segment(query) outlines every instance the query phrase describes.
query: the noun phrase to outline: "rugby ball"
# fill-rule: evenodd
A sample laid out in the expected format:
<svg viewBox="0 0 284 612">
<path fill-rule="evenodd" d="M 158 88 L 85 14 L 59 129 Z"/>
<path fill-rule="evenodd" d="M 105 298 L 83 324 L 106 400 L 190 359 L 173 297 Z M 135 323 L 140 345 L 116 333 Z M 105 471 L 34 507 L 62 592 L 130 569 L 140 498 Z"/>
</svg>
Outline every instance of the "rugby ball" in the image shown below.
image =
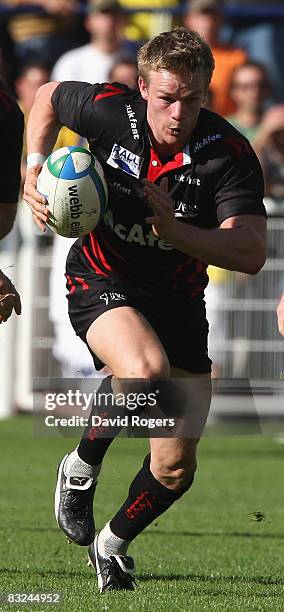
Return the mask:
<svg viewBox="0 0 284 612">
<path fill-rule="evenodd" d="M 54 151 L 46 160 L 38 177 L 37 190 L 46 197 L 49 211 L 49 217 L 47 225 L 55 232 L 63 237 L 75 238 L 83 236 L 94 230 L 106 210 L 107 205 L 108 191 L 101 164 L 88 149 L 77 146 L 65 146 Z"/>
</svg>

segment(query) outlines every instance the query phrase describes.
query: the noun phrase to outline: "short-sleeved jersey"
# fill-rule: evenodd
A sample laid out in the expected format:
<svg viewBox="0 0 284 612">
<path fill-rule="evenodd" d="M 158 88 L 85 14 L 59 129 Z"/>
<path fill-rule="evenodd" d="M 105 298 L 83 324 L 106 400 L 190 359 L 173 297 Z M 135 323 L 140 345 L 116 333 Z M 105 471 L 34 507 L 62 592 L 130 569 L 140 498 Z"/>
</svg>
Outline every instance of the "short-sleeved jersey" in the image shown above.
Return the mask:
<svg viewBox="0 0 284 612">
<path fill-rule="evenodd" d="M 0 202 L 5 203 L 16 203 L 18 199 L 20 183 L 20 168 L 23 139 L 24 121 L 22 112 L 16 102 L 0 80 L 0 129 L 1 139 L 0 162 L 1 189 L 0 198 Z"/>
<path fill-rule="evenodd" d="M 78 263 L 78 276 L 82 276 L 82 265 L 86 271 L 87 266 L 100 275 L 122 277 L 137 284 L 179 290 L 191 299 L 202 293 L 207 283 L 206 263 L 181 252 L 154 234 L 150 225 L 145 223 L 145 218 L 152 214 L 143 191 L 142 178 L 146 177 L 153 182 L 159 183 L 163 176 L 168 176 L 169 187 L 174 203 L 174 213 L 180 222 L 195 225 L 201 228 L 217 228 L 221 222 L 232 216 L 245 214 L 266 215 L 263 203 L 263 177 L 259 162 L 247 140 L 227 122 L 215 113 L 201 109 L 196 127 L 185 149 L 166 161 L 160 160 L 149 139 L 147 119 L 147 106 L 138 92 L 118 83 L 93 85 L 75 82 L 63 82 L 55 90 L 52 97 L 52 103 L 59 121 L 87 139 L 91 150 L 102 164 L 108 184 L 109 192 L 108 210 L 94 232 L 79 240 L 73 248 L 73 264 Z"/>
</svg>

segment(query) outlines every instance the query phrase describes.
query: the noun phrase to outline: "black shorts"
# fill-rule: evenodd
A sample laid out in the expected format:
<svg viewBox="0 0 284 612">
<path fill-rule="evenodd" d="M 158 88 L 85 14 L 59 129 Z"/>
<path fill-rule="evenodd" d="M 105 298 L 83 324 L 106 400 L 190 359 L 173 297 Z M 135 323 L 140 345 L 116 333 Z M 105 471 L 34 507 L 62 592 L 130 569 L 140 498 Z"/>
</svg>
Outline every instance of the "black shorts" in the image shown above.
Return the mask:
<svg viewBox="0 0 284 612">
<path fill-rule="evenodd" d="M 193 373 L 211 373 L 211 361 L 208 356 L 207 349 L 208 324 L 206 319 L 204 299 L 198 298 L 189 302 L 184 299 L 184 295 L 158 289 L 135 287 L 121 280 L 97 275 L 91 272 L 87 276 L 84 269 L 84 280 L 76 275 L 77 269 L 74 275 L 72 263 L 67 261 L 66 271 L 70 321 L 77 335 L 87 344 L 86 337 L 87 332 L 92 323 L 103 313 L 118 307 L 127 306 L 135 308 L 146 318 L 157 334 L 166 352 L 171 366 L 184 369 Z M 101 369 L 105 364 L 90 350 L 97 370 Z"/>
</svg>

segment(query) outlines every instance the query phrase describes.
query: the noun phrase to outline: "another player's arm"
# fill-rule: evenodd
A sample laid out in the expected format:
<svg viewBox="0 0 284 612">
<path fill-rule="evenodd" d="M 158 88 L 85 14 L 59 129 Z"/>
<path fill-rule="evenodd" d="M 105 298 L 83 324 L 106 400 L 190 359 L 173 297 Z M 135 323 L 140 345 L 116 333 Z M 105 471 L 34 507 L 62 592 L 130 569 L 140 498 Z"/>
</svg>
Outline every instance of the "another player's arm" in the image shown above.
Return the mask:
<svg viewBox="0 0 284 612">
<path fill-rule="evenodd" d="M 20 183 L 20 167 L 22 148 L 24 121 L 23 116 L 19 108 L 0 80 L 1 94 L 0 121 L 0 131 L 5 147 L 2 147 L 0 165 L 1 184 L 0 203 L 0 240 L 6 237 L 12 229 L 16 215 L 18 198 Z M 17 314 L 21 314 L 21 303 L 19 294 L 8 277 L 0 270 L 0 323 L 7 321 L 14 309 Z"/>
<path fill-rule="evenodd" d="M 30 113 L 27 129 L 27 147 L 28 155 L 33 154 L 38 154 L 42 156 L 42 160 L 38 162 L 33 164 L 27 171 L 24 189 L 24 198 L 31 208 L 34 220 L 41 230 L 45 232 L 46 226 L 46 222 L 48 214 L 48 210 L 45 205 L 47 200 L 36 190 L 37 179 L 42 167 L 42 161 L 45 158 L 49 155 L 56 141 L 61 125 L 58 120 L 51 102 L 52 95 L 59 83 L 57 82 L 52 82 L 42 86 L 37 93 L 34 104 Z"/>
<path fill-rule="evenodd" d="M 6 237 L 12 229 L 16 217 L 20 183 L 20 168 L 22 149 L 24 122 L 23 115 L 15 101 L 0 80 L 1 97 L 0 114 L 0 131 L 2 140 L 5 145 L 1 147 L 0 160 L 1 190 L 0 193 L 0 240 Z"/>
<path fill-rule="evenodd" d="M 0 241 L 8 235 L 12 228 L 16 217 L 17 209 L 17 203 L 0 203 Z"/>
<path fill-rule="evenodd" d="M 213 229 L 205 229 L 181 223 L 174 217 L 172 200 L 167 192 L 167 179 L 163 179 L 160 187 L 144 179 L 144 190 L 155 215 L 147 218 L 147 223 L 151 224 L 156 234 L 174 246 L 178 250 L 207 263 L 230 270 L 238 271 L 250 274 L 256 274 L 264 265 L 266 258 L 266 218 L 260 215 L 241 215 L 229 217 L 221 223 L 219 228 Z"/>
<path fill-rule="evenodd" d="M 18 293 L 8 277 L 0 270 L 0 324 L 8 319 L 12 313 L 14 307 L 17 314 L 21 314 L 21 301 Z M 0 240 L 4 238 L 11 230 L 16 216 L 17 208 L 17 203 L 0 203 Z"/>
</svg>

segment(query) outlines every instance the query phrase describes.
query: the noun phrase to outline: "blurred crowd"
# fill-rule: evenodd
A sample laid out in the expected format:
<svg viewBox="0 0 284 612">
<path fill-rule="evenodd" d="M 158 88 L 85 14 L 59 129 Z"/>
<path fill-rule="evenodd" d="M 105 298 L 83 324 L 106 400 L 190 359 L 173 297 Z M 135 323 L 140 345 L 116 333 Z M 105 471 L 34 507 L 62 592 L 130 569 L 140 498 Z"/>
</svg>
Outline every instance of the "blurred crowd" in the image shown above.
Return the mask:
<svg viewBox="0 0 284 612">
<path fill-rule="evenodd" d="M 172 25 L 183 25 L 187 28 L 197 30 L 211 46 L 215 61 L 215 69 L 206 104 L 208 108 L 222 115 L 248 139 L 257 153 L 264 171 L 266 203 L 269 215 L 280 216 L 284 214 L 284 57 L 281 47 L 284 35 L 284 11 L 281 19 L 274 13 L 269 16 L 269 4 L 267 0 L 265 18 L 257 11 L 255 2 L 246 0 L 246 11 L 242 14 L 243 0 L 190 0 L 182 4 L 176 0 L 68 0 L 0 0 L 0 74 L 17 98 L 26 120 L 39 87 L 50 80 L 76 80 L 94 82 L 115 81 L 124 83 L 135 89 L 137 85 L 136 53 L 140 45 L 160 31 L 171 29 Z M 66 256 L 71 244 L 70 240 L 54 236 L 50 288 L 50 316 L 54 325 L 56 340 L 54 349 L 56 358 L 61 362 L 63 375 L 94 375 L 94 370 L 88 352 L 75 335 L 68 321 L 63 274 Z M 214 351 L 214 340 L 227 334 L 225 322 L 218 317 L 218 305 L 228 293 L 232 273 L 210 267 L 209 274 L 211 281 L 207 294 L 208 317 L 211 324 L 211 356 Z M 63 127 L 55 147 L 78 144 L 84 145 L 79 136 Z M 25 177 L 26 148 L 24 143 L 22 163 L 22 181 Z M 222 364 L 216 360 L 216 375 L 220 375 Z M 282 4 L 279 0 L 280 16 Z"/>
</svg>

